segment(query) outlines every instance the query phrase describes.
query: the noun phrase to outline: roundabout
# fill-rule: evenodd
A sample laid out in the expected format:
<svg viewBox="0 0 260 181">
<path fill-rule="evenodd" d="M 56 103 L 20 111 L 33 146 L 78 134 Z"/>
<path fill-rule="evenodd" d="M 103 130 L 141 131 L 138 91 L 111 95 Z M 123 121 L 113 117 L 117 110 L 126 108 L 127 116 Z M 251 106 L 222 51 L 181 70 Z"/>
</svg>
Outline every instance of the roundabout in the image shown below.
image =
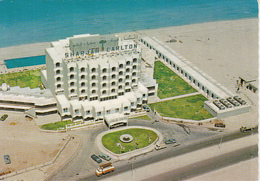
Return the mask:
<svg viewBox="0 0 260 181">
<path fill-rule="evenodd" d="M 121 159 L 126 159 L 145 153 L 151 151 L 155 148 L 155 145 L 163 141 L 163 137 L 162 135 L 158 130 L 151 128 L 140 126 L 128 126 L 106 131 L 100 134 L 96 137 L 96 143 L 99 150 L 103 153 L 107 154 L 113 158 L 116 159 L 123 160 Z"/>
</svg>

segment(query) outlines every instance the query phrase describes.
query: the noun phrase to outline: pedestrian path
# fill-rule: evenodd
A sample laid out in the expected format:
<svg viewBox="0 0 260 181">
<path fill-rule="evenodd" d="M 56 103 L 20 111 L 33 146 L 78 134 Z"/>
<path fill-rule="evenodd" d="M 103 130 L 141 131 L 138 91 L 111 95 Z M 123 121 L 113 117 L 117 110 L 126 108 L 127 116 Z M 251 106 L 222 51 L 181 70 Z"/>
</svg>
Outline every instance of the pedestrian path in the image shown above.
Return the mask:
<svg viewBox="0 0 260 181">
<path fill-rule="evenodd" d="M 195 92 L 193 93 L 186 94 L 184 95 L 176 96 L 168 98 L 160 99 L 161 100 L 156 102 L 160 102 L 164 101 L 177 99 L 191 96 L 200 94 L 200 92 Z"/>
</svg>

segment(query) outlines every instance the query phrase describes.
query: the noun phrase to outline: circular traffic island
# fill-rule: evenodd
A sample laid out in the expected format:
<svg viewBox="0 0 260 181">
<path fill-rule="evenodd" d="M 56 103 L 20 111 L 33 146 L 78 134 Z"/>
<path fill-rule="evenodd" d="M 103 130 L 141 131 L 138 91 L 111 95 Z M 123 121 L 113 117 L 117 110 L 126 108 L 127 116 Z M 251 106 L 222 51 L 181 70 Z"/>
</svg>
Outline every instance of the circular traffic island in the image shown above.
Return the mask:
<svg viewBox="0 0 260 181">
<path fill-rule="evenodd" d="M 140 128 L 129 128 L 125 129 L 111 132 L 108 133 L 103 135 L 102 139 L 102 143 L 105 148 L 115 154 L 121 154 L 140 149 L 148 146 L 156 141 L 158 137 L 157 133 L 150 129 Z"/>
</svg>

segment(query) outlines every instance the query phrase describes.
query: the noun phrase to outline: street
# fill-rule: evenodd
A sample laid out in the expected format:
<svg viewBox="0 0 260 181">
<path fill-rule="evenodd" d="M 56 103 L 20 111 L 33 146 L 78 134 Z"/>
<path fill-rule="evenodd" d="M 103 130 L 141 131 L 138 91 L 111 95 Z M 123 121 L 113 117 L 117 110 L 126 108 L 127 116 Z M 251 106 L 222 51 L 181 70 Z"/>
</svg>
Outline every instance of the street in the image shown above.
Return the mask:
<svg viewBox="0 0 260 181">
<path fill-rule="evenodd" d="M 200 149 L 231 140 L 248 135 L 250 135 L 254 132 L 242 133 L 238 132 L 230 134 L 223 134 L 223 132 L 213 131 L 203 128 L 191 127 L 189 135 L 182 127 L 175 124 L 166 123 L 162 122 L 156 122 L 152 124 L 152 121 L 138 120 L 129 121 L 129 126 L 134 125 L 151 127 L 155 128 L 160 131 L 164 135 L 165 139 L 175 138 L 180 145 L 181 146 L 175 147 L 170 146 L 164 150 L 154 151 L 135 157 L 131 159 L 113 163 L 116 169 L 114 173 L 111 173 L 105 176 L 107 178 L 114 176 L 116 174 L 122 173 L 130 170 L 133 168 L 137 168 L 166 159 L 187 153 L 196 150 Z M 95 137 L 100 133 L 108 129 L 103 125 L 99 125 L 94 128 L 86 128 L 74 131 L 70 133 L 81 137 L 82 141 L 79 151 L 74 157 L 73 160 L 66 165 L 61 168 L 50 180 L 96 180 L 100 179 L 94 174 L 95 170 L 98 166 L 89 156 L 94 153 L 99 154 L 94 142 Z M 113 158 L 111 161 L 113 162 Z"/>
</svg>

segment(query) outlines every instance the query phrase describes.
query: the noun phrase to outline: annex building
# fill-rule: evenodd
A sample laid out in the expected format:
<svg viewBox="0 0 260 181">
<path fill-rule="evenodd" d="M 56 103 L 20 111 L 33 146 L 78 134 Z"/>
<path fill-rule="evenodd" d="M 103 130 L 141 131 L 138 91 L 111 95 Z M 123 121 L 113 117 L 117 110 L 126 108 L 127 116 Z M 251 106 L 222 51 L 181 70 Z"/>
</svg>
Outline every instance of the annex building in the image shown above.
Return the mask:
<svg viewBox="0 0 260 181">
<path fill-rule="evenodd" d="M 121 125 L 127 125 L 127 120 L 126 116 L 142 107 L 142 104 L 147 103 L 148 95 L 152 94 L 148 89 L 141 79 L 141 48 L 132 40 L 121 39 L 114 35 L 93 35 L 88 34 L 76 36 L 50 43 L 53 47 L 46 49 L 46 70 L 42 70 L 42 81 L 45 87 L 50 90 L 52 94 L 57 100 L 57 110 L 62 119 L 72 119 L 73 121 L 82 120 L 103 121 L 111 128 Z M 149 81 L 154 82 L 154 86 L 149 84 L 150 91 L 154 91 L 157 87 L 155 81 Z"/>
</svg>

